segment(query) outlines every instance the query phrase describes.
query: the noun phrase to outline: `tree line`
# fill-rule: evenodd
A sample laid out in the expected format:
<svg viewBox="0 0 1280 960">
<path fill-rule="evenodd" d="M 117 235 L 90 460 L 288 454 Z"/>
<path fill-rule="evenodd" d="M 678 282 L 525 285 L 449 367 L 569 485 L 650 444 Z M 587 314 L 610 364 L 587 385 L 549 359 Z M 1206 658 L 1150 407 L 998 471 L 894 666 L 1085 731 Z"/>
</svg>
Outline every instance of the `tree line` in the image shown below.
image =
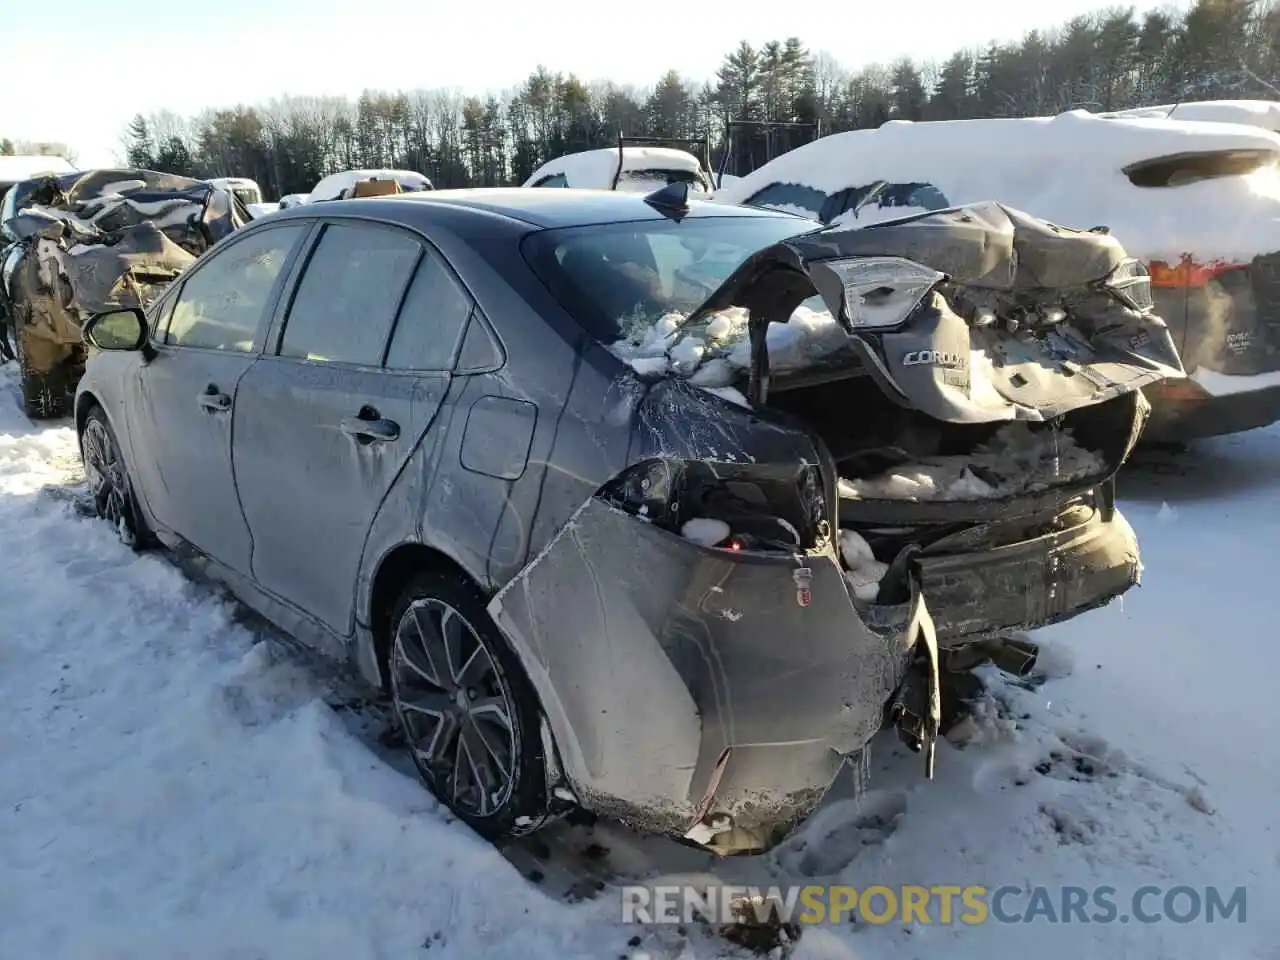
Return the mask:
<svg viewBox="0 0 1280 960">
<path fill-rule="evenodd" d="M 848 71 L 828 54 L 811 52 L 795 37 L 755 47 L 742 41 L 724 59 L 713 79 L 700 84 L 669 70 L 649 89 L 587 82 L 540 66 L 518 87 L 500 96 L 467 96 L 449 90 L 365 91 L 357 99 L 294 97 L 212 110 L 191 118 L 167 112 L 134 118 L 123 137 L 129 164 L 194 176 L 248 176 L 258 181 L 267 196 L 309 191 L 327 173 L 354 168 L 398 168 L 424 172 L 437 187 L 520 184 L 541 163 L 568 152 L 616 145 L 618 136 L 706 140 L 715 162 L 729 149 L 730 172 L 741 172 L 820 134 L 878 126 L 890 119 L 932 120 L 1049 115 L 1074 108 L 1101 111 L 1182 101 L 1225 98 L 1280 99 L 1280 0 L 1197 0 L 1184 11 L 1161 9 L 1137 15 L 1132 7 L 1113 7 L 1073 19 L 1053 29 L 1031 31 L 1018 41 L 958 51 L 942 62 L 899 61 Z"/>
</svg>

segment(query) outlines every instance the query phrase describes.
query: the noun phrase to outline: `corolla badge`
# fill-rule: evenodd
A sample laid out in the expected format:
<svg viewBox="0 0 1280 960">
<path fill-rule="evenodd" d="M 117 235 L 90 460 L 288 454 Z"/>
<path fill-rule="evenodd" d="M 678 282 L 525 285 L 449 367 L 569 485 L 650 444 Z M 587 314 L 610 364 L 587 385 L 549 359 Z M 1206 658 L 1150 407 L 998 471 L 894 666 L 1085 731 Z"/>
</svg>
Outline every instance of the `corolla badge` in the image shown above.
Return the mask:
<svg viewBox="0 0 1280 960">
<path fill-rule="evenodd" d="M 929 365 L 953 369 L 964 369 L 967 365 L 967 359 L 962 354 L 935 350 L 921 350 L 906 352 L 901 359 L 902 366 Z"/>
</svg>

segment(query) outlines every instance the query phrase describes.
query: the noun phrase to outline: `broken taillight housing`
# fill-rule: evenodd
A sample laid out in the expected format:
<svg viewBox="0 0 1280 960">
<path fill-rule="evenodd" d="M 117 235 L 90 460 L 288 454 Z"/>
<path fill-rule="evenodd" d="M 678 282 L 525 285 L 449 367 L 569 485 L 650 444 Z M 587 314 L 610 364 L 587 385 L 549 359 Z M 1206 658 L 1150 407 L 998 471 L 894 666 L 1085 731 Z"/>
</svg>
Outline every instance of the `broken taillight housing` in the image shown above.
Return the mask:
<svg viewBox="0 0 1280 960">
<path fill-rule="evenodd" d="M 819 466 L 805 463 L 767 464 L 719 462 L 673 458 L 651 458 L 632 465 L 602 487 L 597 496 L 616 507 L 679 535 L 690 520 L 718 520 L 729 526 L 730 535 L 716 545 L 728 551 L 759 550 L 803 551 L 814 547 L 829 536 L 824 489 Z"/>
</svg>

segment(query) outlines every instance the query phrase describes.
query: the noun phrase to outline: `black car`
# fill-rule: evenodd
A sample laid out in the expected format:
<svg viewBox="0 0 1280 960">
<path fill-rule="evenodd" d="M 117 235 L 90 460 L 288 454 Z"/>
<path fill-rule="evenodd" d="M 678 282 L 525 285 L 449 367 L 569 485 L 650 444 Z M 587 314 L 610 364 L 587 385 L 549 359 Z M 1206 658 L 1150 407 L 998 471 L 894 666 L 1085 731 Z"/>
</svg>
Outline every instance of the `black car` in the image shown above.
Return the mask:
<svg viewBox="0 0 1280 960">
<path fill-rule="evenodd" d="M 85 329 L 94 346 L 74 411 L 96 507 L 135 545 L 159 542 L 188 554 L 284 630 L 349 662 L 389 693 L 420 773 L 441 800 L 488 837 L 521 834 L 578 805 L 729 852 L 766 848 L 816 805 L 840 768 L 887 722 L 927 752 L 939 728 L 944 668 L 954 655 L 971 664 L 1011 631 L 1067 618 L 1122 594 L 1139 579 L 1138 544 L 1115 506 L 1111 481 L 1141 432 L 1147 410 L 1139 388 L 1179 371 L 1166 329 L 1151 313 L 1145 273 L 1108 237 L 1062 230 L 992 204 L 874 228 L 840 232 L 788 214 L 691 201 L 679 183 L 649 196 L 570 190 L 476 189 L 303 205 L 240 229 L 199 260 L 148 309 L 95 315 Z M 892 488 L 911 462 L 952 479 L 931 498 L 897 496 Z M 805 303 L 814 317 L 804 363 L 784 350 L 789 318 Z M 1000 358 L 1000 373 L 970 370 L 970 330 Z"/>
</svg>

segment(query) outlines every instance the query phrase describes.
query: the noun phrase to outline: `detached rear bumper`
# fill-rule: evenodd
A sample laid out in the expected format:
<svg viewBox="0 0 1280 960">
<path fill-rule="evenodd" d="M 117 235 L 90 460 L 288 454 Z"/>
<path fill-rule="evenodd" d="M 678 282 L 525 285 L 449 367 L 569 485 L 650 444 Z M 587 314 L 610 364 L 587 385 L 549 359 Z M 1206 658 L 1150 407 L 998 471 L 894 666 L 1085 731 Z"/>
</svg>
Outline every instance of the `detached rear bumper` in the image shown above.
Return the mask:
<svg viewBox="0 0 1280 960">
<path fill-rule="evenodd" d="M 1140 582 L 1141 566 L 1135 532 L 1118 510 L 1107 521 L 1096 507 L 1085 520 L 1064 529 L 1001 546 L 990 546 L 973 551 L 924 553 L 917 559 L 923 591 L 936 626 L 939 644 L 946 647 L 1017 631 L 1031 630 L 1068 619 L 1109 602 Z"/>
<path fill-rule="evenodd" d="M 838 560 L 830 548 L 805 557 L 812 574 L 810 606 L 800 605 L 794 575 L 798 562 L 786 556 L 706 548 L 594 499 L 585 504 L 545 550 L 493 599 L 489 610 L 525 664 L 555 737 L 565 775 L 585 807 L 620 817 L 648 830 L 686 837 L 717 821 L 734 827 L 714 841 L 699 839 L 724 853 L 771 847 L 818 804 L 843 764 L 882 728 L 887 703 L 902 681 L 924 612 L 919 596 L 898 608 L 880 611 L 875 630 L 865 624 L 853 606 Z"/>
<path fill-rule="evenodd" d="M 1163 381 L 1146 388 L 1144 392 L 1152 406 L 1152 412 L 1143 436 L 1142 441 L 1181 442 L 1241 432 L 1270 425 L 1280 420 L 1280 386 L 1269 386 L 1258 389 L 1219 395 L 1210 394 L 1189 380 Z"/>
</svg>

